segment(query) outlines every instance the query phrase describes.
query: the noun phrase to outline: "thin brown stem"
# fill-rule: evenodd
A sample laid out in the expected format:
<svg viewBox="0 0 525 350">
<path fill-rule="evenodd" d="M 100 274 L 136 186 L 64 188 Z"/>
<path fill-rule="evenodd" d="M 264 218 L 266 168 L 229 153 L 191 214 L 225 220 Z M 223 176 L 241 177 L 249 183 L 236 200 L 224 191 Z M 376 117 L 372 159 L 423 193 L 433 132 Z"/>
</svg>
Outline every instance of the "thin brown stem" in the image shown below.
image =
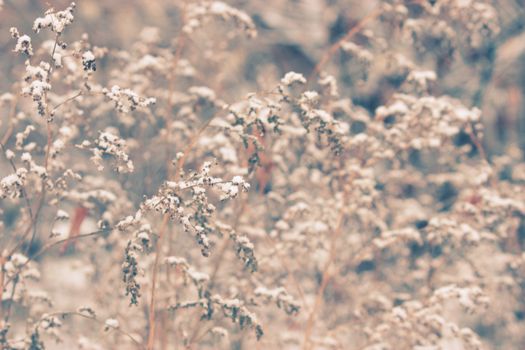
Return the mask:
<svg viewBox="0 0 525 350">
<path fill-rule="evenodd" d="M 110 328 L 131 340 L 137 347 L 141 349 L 145 349 L 141 342 L 136 339 L 128 332 L 124 330 L 119 327 L 109 327 L 104 321 L 97 318 L 97 317 L 86 314 L 76 311 L 71 311 L 67 312 L 57 312 L 48 314 L 46 318 L 53 317 L 59 317 L 63 318 L 67 316 L 77 316 L 94 321 L 95 322 L 103 325 Z M 41 319 L 37 323 L 35 327 L 38 328 L 45 319 Z"/>
<path fill-rule="evenodd" d="M 51 110 L 51 112 L 53 112 L 57 110 L 58 108 L 67 103 L 74 100 L 79 97 L 83 95 L 83 91 L 79 90 L 77 93 L 61 102 L 54 106 Z"/>
<path fill-rule="evenodd" d="M 19 277 L 17 274 L 15 279 L 14 279 L 11 291 L 8 302 L 7 301 L 7 306 L 4 318 L 4 323 L 8 323 L 10 316 L 13 303 L 14 296 L 16 289 L 16 287 L 19 281 Z"/>
<path fill-rule="evenodd" d="M 38 207 L 36 211 L 34 219 L 32 221 L 32 232 L 30 240 L 27 246 L 27 253 L 29 253 L 31 247 L 35 239 L 37 230 L 38 217 L 45 201 L 46 193 L 46 185 L 45 178 L 42 182 L 41 191 L 41 195 Z M 51 114 L 48 107 L 46 108 L 46 117 L 47 142 L 44 161 L 44 168 L 46 169 L 46 173 L 49 169 L 49 160 L 50 152 L 52 145 L 52 136 L 51 123 L 49 119 Z M 58 42 L 59 36 L 58 32 L 55 37 L 55 40 L 51 56 L 52 61 L 54 61 L 54 56 Z M 53 69 L 51 64 L 48 70 L 48 80 L 50 80 L 50 76 Z M 46 106 L 47 106 L 47 94 L 44 95 L 44 100 L 46 100 Z M 24 237 L 21 243 L 26 239 Z"/>
<path fill-rule="evenodd" d="M 382 14 L 382 8 L 377 8 L 370 13 L 361 20 L 353 27 L 340 39 L 331 46 L 324 54 L 311 73 L 308 78 L 308 82 L 311 83 L 314 78 L 320 73 L 323 68 L 328 62 L 337 52 L 345 42 L 349 40 L 361 30 L 362 30 L 367 23 L 373 21 Z"/>
<path fill-rule="evenodd" d="M 303 344 L 303 349 L 308 350 L 311 348 L 311 336 L 315 323 L 316 314 L 318 313 L 322 303 L 324 292 L 332 276 L 330 269 L 331 270 L 332 265 L 336 258 L 337 248 L 337 242 L 342 233 L 346 215 L 346 209 L 348 198 L 348 191 L 343 188 L 344 192 L 343 202 L 339 214 L 335 231 L 332 235 L 331 239 L 328 259 L 323 268 L 321 283 L 316 294 L 316 296 L 313 308 L 307 320 Z M 339 182 L 344 186 L 343 180 L 339 179 Z"/>
<path fill-rule="evenodd" d="M 155 330 L 155 302 L 156 292 L 155 292 L 157 280 L 157 274 L 160 252 L 160 245 L 169 222 L 169 215 L 165 213 L 163 219 L 156 246 L 155 259 L 153 267 L 153 271 L 151 289 L 152 287 L 151 294 L 149 316 L 149 321 L 148 344 L 147 349 L 152 350 L 154 346 Z M 204 123 L 195 135 L 193 136 L 188 145 L 184 150 L 183 155 L 178 161 L 176 169 L 173 178 L 177 179 L 184 166 L 186 158 L 196 144 L 201 135 L 209 125 L 216 115 L 214 115 Z"/>
<path fill-rule="evenodd" d="M 1 256 L 0 257 L 0 300 L 3 300 L 4 282 L 5 275 L 4 272 L 4 266 L 6 261 L 5 257 Z M 3 317 L 3 304 L 4 303 L 0 302 L 0 319 L 4 318 Z"/>
<path fill-rule="evenodd" d="M 18 267 L 18 271 L 22 270 L 25 267 L 32 261 L 38 257 L 42 255 L 51 249 L 66 242 L 79 239 L 90 237 L 102 234 L 111 230 L 111 227 L 106 229 L 100 230 L 84 234 L 69 237 L 50 243 L 42 248 L 39 252 L 27 258 L 25 263 Z M 4 287 L 12 281 L 13 277 L 4 282 Z"/>
<path fill-rule="evenodd" d="M 155 318 L 156 290 L 158 267 L 160 256 L 160 249 L 163 238 L 169 222 L 169 215 L 165 213 L 159 233 L 159 237 L 156 244 L 155 257 L 153 268 L 152 282 L 151 287 L 151 297 L 149 305 L 149 313 L 148 317 L 149 323 L 149 328 L 147 342 L 147 349 L 150 350 L 154 349 L 155 339 Z M 166 144 L 168 148 L 167 155 L 167 169 L 168 179 L 172 177 L 170 163 L 170 140 L 169 136 L 171 131 L 172 119 L 170 116 L 173 105 L 173 92 L 175 88 L 175 77 L 177 65 L 180 59 L 185 42 L 185 35 L 181 32 L 177 39 L 175 56 L 172 62 L 173 66 L 170 75 L 168 85 L 168 116 L 166 122 L 167 123 Z M 184 2 L 182 11 L 183 23 L 186 11 L 186 2 Z M 179 170 L 177 166 L 175 178 L 177 177 Z"/>
<path fill-rule="evenodd" d="M 165 214 L 162 221 L 161 228 L 159 232 L 159 237 L 156 244 L 156 250 L 154 263 L 153 267 L 153 271 L 151 289 L 151 295 L 149 307 L 149 327 L 147 347 L 148 350 L 153 350 L 155 341 L 155 315 L 156 293 L 157 275 L 158 271 L 158 267 L 160 256 L 160 252 L 162 239 L 166 230 L 169 219 L 169 215 Z"/>
</svg>

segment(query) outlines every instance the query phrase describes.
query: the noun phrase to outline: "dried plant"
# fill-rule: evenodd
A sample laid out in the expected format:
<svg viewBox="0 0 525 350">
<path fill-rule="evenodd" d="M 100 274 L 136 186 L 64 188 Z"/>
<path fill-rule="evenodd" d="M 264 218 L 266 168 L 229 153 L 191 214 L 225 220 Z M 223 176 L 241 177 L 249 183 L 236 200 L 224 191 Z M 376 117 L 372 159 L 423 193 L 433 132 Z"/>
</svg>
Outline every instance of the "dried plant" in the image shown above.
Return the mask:
<svg viewBox="0 0 525 350">
<path fill-rule="evenodd" d="M 524 128 L 525 97 L 523 29 L 524 9 L 521 1 L 455 0 L 323 1 L 171 1 L 51 2 L 55 8 L 40 8 L 39 2 L 0 0 L 1 63 L 3 70 L 0 99 L 0 342 L 1 350 L 38 349 L 402 349 L 520 349 L 525 343 L 525 194 Z"/>
</svg>

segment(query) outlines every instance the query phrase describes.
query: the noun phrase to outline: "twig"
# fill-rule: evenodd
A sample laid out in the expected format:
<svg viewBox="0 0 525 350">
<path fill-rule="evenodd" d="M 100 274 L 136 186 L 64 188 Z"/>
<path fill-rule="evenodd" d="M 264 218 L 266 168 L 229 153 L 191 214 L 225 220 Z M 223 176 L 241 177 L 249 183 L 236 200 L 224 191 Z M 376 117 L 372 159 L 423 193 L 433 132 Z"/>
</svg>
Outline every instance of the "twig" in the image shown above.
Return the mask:
<svg viewBox="0 0 525 350">
<path fill-rule="evenodd" d="M 33 228 L 30 241 L 27 247 L 27 252 L 28 254 L 33 243 L 36 236 L 37 225 L 38 221 L 38 216 L 42 209 L 46 194 L 46 189 L 45 182 L 43 179 L 41 189 L 41 195 L 38 209 L 37 209 L 34 220 L 32 220 L 32 224 Z M 51 147 L 52 145 L 52 133 L 50 120 L 46 120 L 47 140 L 44 162 L 44 167 L 47 173 L 49 168 L 48 165 Z M 60 34 L 56 33 L 55 40 L 51 56 L 52 61 L 54 62 L 54 54 L 56 50 L 57 45 Z M 48 78 L 50 81 L 51 77 L 52 65 L 49 66 L 48 73 Z M 46 115 L 49 119 L 50 113 L 49 109 L 46 102 Z M 47 100 L 47 92 L 44 96 L 44 99 Z"/>
<path fill-rule="evenodd" d="M 54 106 L 51 110 L 51 114 L 53 112 L 63 105 L 83 95 L 83 91 L 81 90 L 74 95 L 68 98 Z"/>
<path fill-rule="evenodd" d="M 335 43 L 328 49 L 314 68 L 312 72 L 308 78 L 308 82 L 311 83 L 315 77 L 319 74 L 324 66 L 335 54 L 339 50 L 343 44 L 359 32 L 367 23 L 372 21 L 379 17 L 383 10 L 379 7 L 367 15 L 348 31 L 346 35 L 345 35 Z"/>
<path fill-rule="evenodd" d="M 303 349 L 307 350 L 310 349 L 310 341 L 311 335 L 315 321 L 316 314 L 317 314 L 321 305 L 324 292 L 331 278 L 330 269 L 332 264 L 336 258 L 337 240 L 343 232 L 343 227 L 345 220 L 345 212 L 349 194 L 347 190 L 343 189 L 344 193 L 343 202 L 339 214 L 335 231 L 332 235 L 331 240 L 328 260 L 325 265 L 322 272 L 322 278 L 321 283 L 317 292 L 315 302 L 312 310 L 308 318 L 305 330 L 303 345 Z M 342 183 L 341 179 L 339 183 Z"/>
<path fill-rule="evenodd" d="M 13 303 L 14 296 L 16 289 L 16 287 L 19 281 L 19 278 L 17 274 L 12 286 L 11 293 L 9 298 L 9 302 L 7 304 L 7 308 L 6 313 L 4 319 L 4 323 L 6 323 L 7 324 L 9 320 L 12 307 Z"/>
<path fill-rule="evenodd" d="M 99 235 L 103 233 L 111 231 L 111 228 L 108 228 L 100 230 L 84 234 L 66 238 L 50 243 L 42 248 L 39 252 L 31 256 L 27 256 L 27 261 L 18 267 L 19 271 L 29 264 L 31 261 L 47 252 L 52 248 L 61 244 L 68 241 L 85 238 L 94 236 Z M 4 284 L 4 287 L 12 281 L 14 277 L 10 277 Z"/>
<path fill-rule="evenodd" d="M 67 316 L 77 316 L 94 321 L 98 323 L 108 327 L 125 336 L 131 340 L 137 347 L 141 349 L 146 349 L 143 345 L 129 333 L 125 331 L 120 328 L 108 326 L 104 321 L 100 320 L 95 316 L 87 315 L 77 311 L 71 311 L 67 312 L 57 312 L 49 314 L 44 318 L 39 320 L 34 328 L 38 328 L 43 321 L 50 317 L 59 317 L 64 318 Z"/>
</svg>

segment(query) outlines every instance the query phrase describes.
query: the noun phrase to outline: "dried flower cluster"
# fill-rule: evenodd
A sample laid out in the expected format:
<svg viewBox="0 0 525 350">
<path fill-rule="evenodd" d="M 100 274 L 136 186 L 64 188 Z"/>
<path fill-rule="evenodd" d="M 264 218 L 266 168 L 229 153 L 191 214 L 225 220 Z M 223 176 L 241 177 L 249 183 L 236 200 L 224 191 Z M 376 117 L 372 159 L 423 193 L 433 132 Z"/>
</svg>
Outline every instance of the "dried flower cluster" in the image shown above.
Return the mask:
<svg viewBox="0 0 525 350">
<path fill-rule="evenodd" d="M 337 0 L 224 2 L 220 1 L 84 1 L 43 9 L 35 1 L 0 1 L 0 31 L 6 35 L 0 54 L 4 78 L 0 83 L 0 350 L 87 349 L 382 349 L 520 349 L 525 343 L 525 102 L 524 8 L 512 0 L 434 0 L 361 2 Z"/>
</svg>

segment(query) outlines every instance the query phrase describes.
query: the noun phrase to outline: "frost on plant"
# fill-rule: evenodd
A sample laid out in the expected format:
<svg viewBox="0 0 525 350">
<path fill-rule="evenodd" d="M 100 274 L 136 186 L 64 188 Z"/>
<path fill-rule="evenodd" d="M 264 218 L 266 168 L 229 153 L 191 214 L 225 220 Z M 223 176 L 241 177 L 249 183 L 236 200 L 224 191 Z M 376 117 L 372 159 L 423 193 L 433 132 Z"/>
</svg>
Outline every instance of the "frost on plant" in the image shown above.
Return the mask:
<svg viewBox="0 0 525 350">
<path fill-rule="evenodd" d="M 0 30 L 5 35 L 0 55 L 0 349 L 147 349 L 367 349 L 461 350 L 521 349 L 525 343 L 525 40 L 523 6 L 512 0 L 394 0 L 365 2 L 356 0 L 260 1 L 80 1 L 76 2 L 0 1 Z"/>
</svg>

